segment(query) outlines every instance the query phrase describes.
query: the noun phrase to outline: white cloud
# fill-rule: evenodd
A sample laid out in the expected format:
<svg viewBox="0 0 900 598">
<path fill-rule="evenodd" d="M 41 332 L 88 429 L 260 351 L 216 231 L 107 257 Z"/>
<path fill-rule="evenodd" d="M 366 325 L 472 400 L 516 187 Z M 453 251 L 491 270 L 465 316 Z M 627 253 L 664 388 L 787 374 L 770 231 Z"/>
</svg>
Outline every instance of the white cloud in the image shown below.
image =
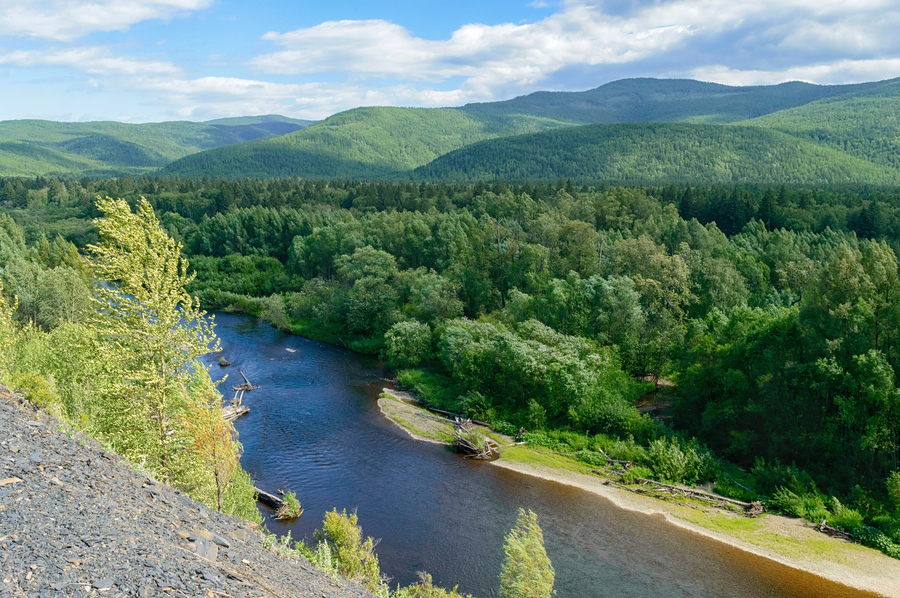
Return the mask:
<svg viewBox="0 0 900 598">
<path fill-rule="evenodd" d="M 464 103 L 472 98 L 457 90 L 446 92 L 429 89 L 419 89 L 407 84 L 375 88 L 365 84 L 353 85 L 333 83 L 280 84 L 263 81 L 224 77 L 204 77 L 196 79 L 173 79 L 149 77 L 131 80 L 130 86 L 143 92 L 157 94 L 165 98 L 167 103 L 181 107 L 178 112 L 180 117 L 191 119 L 225 116 L 276 113 L 303 118 L 320 119 L 342 110 L 360 106 L 391 105 L 426 106 L 443 106 Z"/>
<path fill-rule="evenodd" d="M 797 66 L 778 71 L 733 69 L 723 65 L 719 65 L 696 68 L 691 71 L 691 76 L 699 80 L 737 86 L 754 85 L 770 85 L 790 81 L 801 81 L 820 84 L 838 84 L 874 81 L 900 77 L 900 58 L 888 58 L 886 59 L 854 60 L 840 60 L 832 63 Z"/>
<path fill-rule="evenodd" d="M 208 6 L 213 0 L 0 0 L 0 35 L 16 35 L 61 41 L 70 41 L 97 31 L 121 31 L 138 22 L 153 19 L 170 19 Z"/>
<path fill-rule="evenodd" d="M 538 88 L 541 82 L 566 69 L 621 65 L 689 49 L 696 44 L 739 31 L 734 37 L 721 41 L 723 57 L 734 53 L 738 41 L 783 49 L 780 55 L 773 49 L 775 60 L 783 60 L 788 48 L 802 46 L 808 54 L 816 52 L 871 52 L 892 38 L 894 28 L 873 31 L 873 23 L 899 18 L 896 0 L 857 0 L 852 3 L 834 0 L 761 0 L 754 2 L 727 0 L 682 0 L 641 4 L 624 15 L 613 15 L 604 10 L 604 3 L 568 0 L 561 11 L 530 24 L 463 25 L 446 40 L 429 40 L 414 36 L 405 27 L 383 20 L 351 21 L 329 21 L 316 26 L 283 33 L 271 32 L 262 37 L 280 49 L 254 58 L 249 65 L 267 74 L 313 76 L 322 73 L 338 73 L 352 82 L 375 79 L 402 80 L 414 84 L 443 82 L 455 77 L 463 79 L 458 89 L 464 96 L 493 100 L 496 89 L 521 89 L 523 93 Z"/>
<path fill-rule="evenodd" d="M 38 66 L 67 67 L 93 75 L 119 76 L 124 75 L 155 74 L 174 74 L 180 71 L 175 65 L 167 62 L 148 60 L 140 60 L 129 57 L 115 55 L 105 47 L 96 46 L 65 49 L 54 49 L 38 51 L 15 51 L 0 55 L 0 64 L 30 67 Z"/>
</svg>

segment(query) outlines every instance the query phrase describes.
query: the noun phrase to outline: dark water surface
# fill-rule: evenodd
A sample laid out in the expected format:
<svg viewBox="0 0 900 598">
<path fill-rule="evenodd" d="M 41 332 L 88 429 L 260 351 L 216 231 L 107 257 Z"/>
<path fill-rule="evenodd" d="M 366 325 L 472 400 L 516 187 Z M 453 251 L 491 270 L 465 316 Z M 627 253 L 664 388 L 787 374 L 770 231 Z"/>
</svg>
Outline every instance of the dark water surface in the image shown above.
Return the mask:
<svg viewBox="0 0 900 598">
<path fill-rule="evenodd" d="M 283 334 L 267 324 L 250 317 L 218 313 L 216 320 L 224 357 L 234 364 L 222 370 L 215 366 L 211 375 L 229 374 L 220 390 L 230 399 L 230 386 L 242 383 L 238 368 L 259 388 L 244 396 L 251 413 L 235 422 L 245 451 L 241 462 L 261 488 L 274 493 L 277 489 L 294 490 L 306 511 L 295 524 L 266 523 L 271 531 L 309 539 L 331 508 L 356 510 L 365 534 L 380 539 L 377 549 L 382 571 L 393 578 L 392 586 L 414 582 L 420 569 L 430 572 L 439 586 L 459 585 L 459 590 L 483 598 L 497 595 L 504 536 L 514 524 L 519 506 L 537 512 L 548 554 L 556 570 L 556 587 L 558 598 L 605 597 L 844 597 L 871 596 L 730 547 L 666 523 L 662 518 L 621 510 L 607 500 L 587 492 L 458 457 L 443 447 L 413 440 L 383 417 L 375 403 L 386 372 L 377 361 L 342 349 Z"/>
</svg>

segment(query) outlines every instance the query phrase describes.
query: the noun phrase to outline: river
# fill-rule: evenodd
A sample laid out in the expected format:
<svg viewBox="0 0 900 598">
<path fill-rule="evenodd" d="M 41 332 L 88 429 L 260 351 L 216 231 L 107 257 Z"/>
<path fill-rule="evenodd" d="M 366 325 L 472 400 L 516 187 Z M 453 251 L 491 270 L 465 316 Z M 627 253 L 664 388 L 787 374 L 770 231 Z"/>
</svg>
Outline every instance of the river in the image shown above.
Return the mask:
<svg viewBox="0 0 900 598">
<path fill-rule="evenodd" d="M 624 597 L 842 597 L 871 596 L 731 547 L 665 522 L 661 517 L 625 511 L 594 494 L 459 457 L 441 446 L 413 440 L 383 417 L 375 403 L 387 373 L 376 359 L 282 333 L 263 322 L 244 315 L 216 314 L 216 322 L 224 356 L 233 366 L 211 370 L 213 376 L 229 375 L 219 389 L 230 399 L 230 386 L 241 383 L 239 368 L 259 389 L 246 393 L 244 402 L 252 411 L 235 423 L 244 449 L 242 463 L 260 488 L 273 493 L 279 489 L 295 491 L 306 511 L 296 522 L 286 526 L 270 519 L 266 524 L 274 533 L 311 540 L 326 511 L 336 508 L 356 511 L 365 535 L 380 539 L 376 549 L 383 572 L 392 577 L 391 585 L 412 583 L 421 569 L 433 575 L 435 583 L 483 598 L 498 595 L 503 539 L 514 524 L 519 506 L 536 511 L 544 533 L 546 550 L 555 568 L 558 598 Z"/>
</svg>

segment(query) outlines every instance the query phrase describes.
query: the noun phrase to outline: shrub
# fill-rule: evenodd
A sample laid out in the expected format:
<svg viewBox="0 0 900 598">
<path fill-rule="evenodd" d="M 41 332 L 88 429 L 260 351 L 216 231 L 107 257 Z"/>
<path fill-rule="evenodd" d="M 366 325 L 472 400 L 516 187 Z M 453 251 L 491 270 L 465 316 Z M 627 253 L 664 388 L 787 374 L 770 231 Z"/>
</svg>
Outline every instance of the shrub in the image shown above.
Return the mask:
<svg viewBox="0 0 900 598">
<path fill-rule="evenodd" d="M 469 595 L 463 596 L 457 593 L 457 586 L 450 590 L 446 590 L 442 588 L 434 586 L 431 575 L 424 572 L 419 572 L 420 581 L 404 588 L 398 588 L 396 592 L 391 594 L 391 598 L 472 598 Z"/>
<path fill-rule="evenodd" d="M 527 432 L 522 436 L 522 440 L 532 445 L 541 446 L 559 452 L 564 452 L 566 447 L 556 440 L 551 438 L 546 434 L 542 432 Z"/>
<path fill-rule="evenodd" d="M 607 459 L 597 452 L 588 450 L 582 450 L 575 453 L 578 459 L 595 467 L 599 467 L 604 465 L 607 463 Z"/>
<path fill-rule="evenodd" d="M 900 471 L 895 471 L 889 475 L 886 481 L 886 486 L 888 495 L 892 502 L 896 511 L 900 512 Z"/>
<path fill-rule="evenodd" d="M 301 515 L 303 511 L 302 507 L 294 492 L 290 491 L 284 496 L 282 504 L 275 513 L 276 519 L 281 521 L 295 519 Z"/>
<path fill-rule="evenodd" d="M 811 522 L 818 523 L 828 519 L 830 515 L 824 504 L 822 497 L 816 493 L 808 493 L 800 495 L 786 488 L 779 488 L 769 501 L 768 506 L 789 515 L 805 519 Z"/>
<path fill-rule="evenodd" d="M 674 483 L 682 482 L 689 484 L 694 484 L 702 480 L 712 479 L 715 475 L 717 467 L 713 456 L 706 450 L 701 448 L 694 442 L 683 445 L 677 438 L 673 437 L 668 439 L 660 438 L 650 443 L 647 459 L 657 479 Z"/>
<path fill-rule="evenodd" d="M 639 478 L 650 479 L 653 475 L 653 471 L 646 467 L 640 466 L 634 466 L 630 468 L 623 474 L 622 479 L 623 483 L 628 484 L 633 484 Z"/>
<path fill-rule="evenodd" d="M 316 531 L 316 537 L 319 542 L 330 542 L 332 546 L 331 553 L 337 572 L 343 576 L 359 583 L 374 593 L 383 594 L 386 589 L 382 580 L 377 556 L 374 552 L 374 540 L 370 537 L 362 540 L 362 531 L 358 524 L 357 514 L 348 515 L 345 509 L 341 514 L 335 509 L 326 513 L 322 529 Z"/>
<path fill-rule="evenodd" d="M 841 530 L 852 533 L 855 529 L 863 525 L 863 516 L 857 511 L 845 506 L 836 498 L 832 496 L 832 501 L 831 510 L 833 514 L 828 520 L 830 525 Z"/>
<path fill-rule="evenodd" d="M 516 437 L 518 434 L 520 428 L 509 422 L 500 420 L 501 421 L 497 421 L 491 422 L 491 428 L 497 432 L 509 436 Z"/>
<path fill-rule="evenodd" d="M 885 534 L 876 528 L 863 525 L 856 528 L 853 532 L 853 539 L 862 545 L 877 549 L 886 553 L 892 549 L 893 543 Z"/>
</svg>

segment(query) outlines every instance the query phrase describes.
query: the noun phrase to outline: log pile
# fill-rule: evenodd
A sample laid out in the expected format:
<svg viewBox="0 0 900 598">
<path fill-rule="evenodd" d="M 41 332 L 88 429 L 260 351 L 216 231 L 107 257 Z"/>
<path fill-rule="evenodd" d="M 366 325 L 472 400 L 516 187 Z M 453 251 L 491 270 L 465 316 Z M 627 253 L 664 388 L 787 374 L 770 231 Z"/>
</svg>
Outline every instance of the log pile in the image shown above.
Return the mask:
<svg viewBox="0 0 900 598">
<path fill-rule="evenodd" d="M 454 421 L 454 436 L 456 440 L 456 446 L 457 450 L 468 458 L 480 460 L 491 460 L 499 457 L 499 445 L 494 441 L 486 437 L 474 434 L 466 427 L 474 423 L 470 420 L 462 420 L 457 416 Z"/>
<path fill-rule="evenodd" d="M 227 421 L 232 422 L 249 412 L 250 408 L 242 405 L 243 391 L 236 391 L 235 396 L 231 401 L 229 405 L 223 407 L 223 418 Z"/>
</svg>

